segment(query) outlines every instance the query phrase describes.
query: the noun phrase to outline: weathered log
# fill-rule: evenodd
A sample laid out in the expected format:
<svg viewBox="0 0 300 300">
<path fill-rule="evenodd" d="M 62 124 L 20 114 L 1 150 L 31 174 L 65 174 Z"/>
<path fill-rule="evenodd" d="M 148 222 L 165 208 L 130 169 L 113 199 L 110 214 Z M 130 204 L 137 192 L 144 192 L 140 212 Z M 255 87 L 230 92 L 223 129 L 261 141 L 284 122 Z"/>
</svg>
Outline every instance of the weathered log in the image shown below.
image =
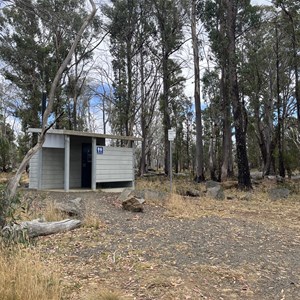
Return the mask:
<svg viewBox="0 0 300 300">
<path fill-rule="evenodd" d="M 81 225 L 81 220 L 67 219 L 61 221 L 51 222 L 44 222 L 38 218 L 37 220 L 21 222 L 21 223 L 10 226 L 5 226 L 2 231 L 4 235 L 8 237 L 11 236 L 18 236 L 18 232 L 27 232 L 28 238 L 33 238 L 39 236 L 51 235 L 56 233 L 68 231 L 77 228 Z"/>
</svg>

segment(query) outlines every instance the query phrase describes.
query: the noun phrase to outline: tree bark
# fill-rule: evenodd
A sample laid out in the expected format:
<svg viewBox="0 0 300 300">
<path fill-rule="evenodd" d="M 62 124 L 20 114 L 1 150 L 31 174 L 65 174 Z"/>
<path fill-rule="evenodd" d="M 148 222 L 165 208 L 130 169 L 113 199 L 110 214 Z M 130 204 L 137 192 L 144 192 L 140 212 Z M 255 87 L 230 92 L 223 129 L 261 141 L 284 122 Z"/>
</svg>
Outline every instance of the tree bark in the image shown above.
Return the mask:
<svg viewBox="0 0 300 300">
<path fill-rule="evenodd" d="M 170 143 L 168 139 L 168 131 L 171 127 L 171 122 L 169 112 L 169 81 L 168 60 L 168 56 L 165 52 L 165 49 L 163 49 L 163 63 L 162 61 L 163 69 L 163 96 L 161 100 L 161 104 L 163 116 L 163 120 L 164 140 L 164 148 L 165 152 L 164 163 L 164 170 L 165 174 L 169 175 L 170 157 Z"/>
<path fill-rule="evenodd" d="M 278 118 L 277 127 L 277 134 L 278 156 L 278 161 L 279 175 L 284 178 L 285 176 L 285 168 L 283 152 L 283 137 L 284 135 L 282 131 L 283 131 L 283 115 L 281 115 L 282 104 L 280 92 L 280 67 L 279 46 L 279 41 L 277 23 L 276 26 L 276 47 L 275 45 L 276 51 L 276 84 L 277 90 L 276 88 L 277 100 L 277 120 Z"/>
<path fill-rule="evenodd" d="M 96 13 L 96 7 L 94 1 L 90 0 L 90 3 L 92 7 L 92 11 L 91 12 L 84 21 L 74 40 L 74 41 L 67 55 L 57 71 L 53 81 L 51 85 L 48 104 L 45 111 L 43 116 L 42 129 L 36 145 L 28 151 L 21 163 L 16 173 L 9 182 L 6 188 L 6 196 L 10 199 L 14 198 L 16 194 L 17 187 L 21 178 L 22 174 L 25 170 L 28 163 L 33 156 L 42 146 L 45 140 L 46 134 L 50 127 L 47 124 L 48 118 L 52 112 L 55 99 L 55 94 L 63 73 L 71 60 L 77 46 L 82 37 L 82 34 L 93 19 Z"/>
<path fill-rule="evenodd" d="M 227 15 L 228 25 L 227 29 L 228 39 L 228 60 L 229 80 L 229 84 L 230 94 L 232 101 L 233 113 L 235 130 L 236 146 L 237 157 L 238 175 L 238 187 L 241 189 L 252 189 L 248 160 L 246 140 L 247 120 L 247 116 L 244 104 L 241 100 L 239 94 L 237 74 L 236 49 L 236 44 L 235 30 L 236 26 L 237 6 L 237 1 L 225 0 L 227 11 Z"/>
<path fill-rule="evenodd" d="M 196 31 L 196 0 L 192 0 L 191 17 L 191 30 L 193 51 L 194 67 L 194 96 L 196 116 L 196 179 L 195 177 L 196 182 L 200 182 L 205 180 L 204 171 L 203 145 L 203 141 L 202 136 L 203 132 L 202 127 L 201 101 L 200 98 L 200 79 L 199 58 L 199 54 L 198 39 Z"/>
</svg>

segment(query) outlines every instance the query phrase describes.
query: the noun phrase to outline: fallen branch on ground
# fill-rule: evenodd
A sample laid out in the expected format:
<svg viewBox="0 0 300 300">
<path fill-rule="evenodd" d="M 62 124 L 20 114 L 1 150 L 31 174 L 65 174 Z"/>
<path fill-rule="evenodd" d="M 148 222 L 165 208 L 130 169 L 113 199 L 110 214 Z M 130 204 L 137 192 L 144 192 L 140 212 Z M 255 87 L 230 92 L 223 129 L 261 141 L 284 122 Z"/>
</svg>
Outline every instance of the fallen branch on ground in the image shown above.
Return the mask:
<svg viewBox="0 0 300 300">
<path fill-rule="evenodd" d="M 18 224 L 9 225 L 5 226 L 2 230 L 2 234 L 6 237 L 15 236 L 19 236 L 18 232 L 27 232 L 28 238 L 33 238 L 39 236 L 51 235 L 56 233 L 68 231 L 80 227 L 82 221 L 71 219 L 66 219 L 61 221 L 51 222 L 45 222 L 39 219 L 35 219 L 37 220 L 21 222 Z"/>
</svg>

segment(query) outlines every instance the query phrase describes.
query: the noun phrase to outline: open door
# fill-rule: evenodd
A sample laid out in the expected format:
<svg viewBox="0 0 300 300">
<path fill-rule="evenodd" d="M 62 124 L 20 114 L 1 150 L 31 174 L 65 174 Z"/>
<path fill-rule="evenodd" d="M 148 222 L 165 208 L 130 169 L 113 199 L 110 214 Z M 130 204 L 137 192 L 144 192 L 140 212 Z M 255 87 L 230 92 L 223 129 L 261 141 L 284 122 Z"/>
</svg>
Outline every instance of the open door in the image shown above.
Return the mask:
<svg viewBox="0 0 300 300">
<path fill-rule="evenodd" d="M 91 176 L 92 156 L 92 147 L 90 143 L 83 143 L 82 146 L 82 167 L 81 182 L 81 186 L 84 188 L 91 188 Z"/>
</svg>

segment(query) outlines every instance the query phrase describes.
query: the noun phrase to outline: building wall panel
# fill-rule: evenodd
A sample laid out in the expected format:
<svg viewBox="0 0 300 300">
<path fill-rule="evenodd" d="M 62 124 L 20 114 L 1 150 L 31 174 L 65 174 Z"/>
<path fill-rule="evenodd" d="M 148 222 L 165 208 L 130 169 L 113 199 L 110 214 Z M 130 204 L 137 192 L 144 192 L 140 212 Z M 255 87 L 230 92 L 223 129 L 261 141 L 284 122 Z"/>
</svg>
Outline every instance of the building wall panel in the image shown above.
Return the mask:
<svg viewBox="0 0 300 300">
<path fill-rule="evenodd" d="M 64 149 L 47 148 L 43 148 L 42 167 L 43 167 L 41 187 L 43 189 L 60 189 L 64 188 Z"/>
<path fill-rule="evenodd" d="M 38 189 L 38 179 L 39 161 L 39 152 L 38 152 L 33 155 L 34 156 L 30 159 L 29 168 L 29 188 Z"/>
<path fill-rule="evenodd" d="M 103 154 L 97 154 L 96 159 L 96 182 L 100 183 L 103 182 L 111 182 L 132 181 L 134 180 L 133 159 L 133 148 L 108 147 L 103 147 Z"/>
</svg>

